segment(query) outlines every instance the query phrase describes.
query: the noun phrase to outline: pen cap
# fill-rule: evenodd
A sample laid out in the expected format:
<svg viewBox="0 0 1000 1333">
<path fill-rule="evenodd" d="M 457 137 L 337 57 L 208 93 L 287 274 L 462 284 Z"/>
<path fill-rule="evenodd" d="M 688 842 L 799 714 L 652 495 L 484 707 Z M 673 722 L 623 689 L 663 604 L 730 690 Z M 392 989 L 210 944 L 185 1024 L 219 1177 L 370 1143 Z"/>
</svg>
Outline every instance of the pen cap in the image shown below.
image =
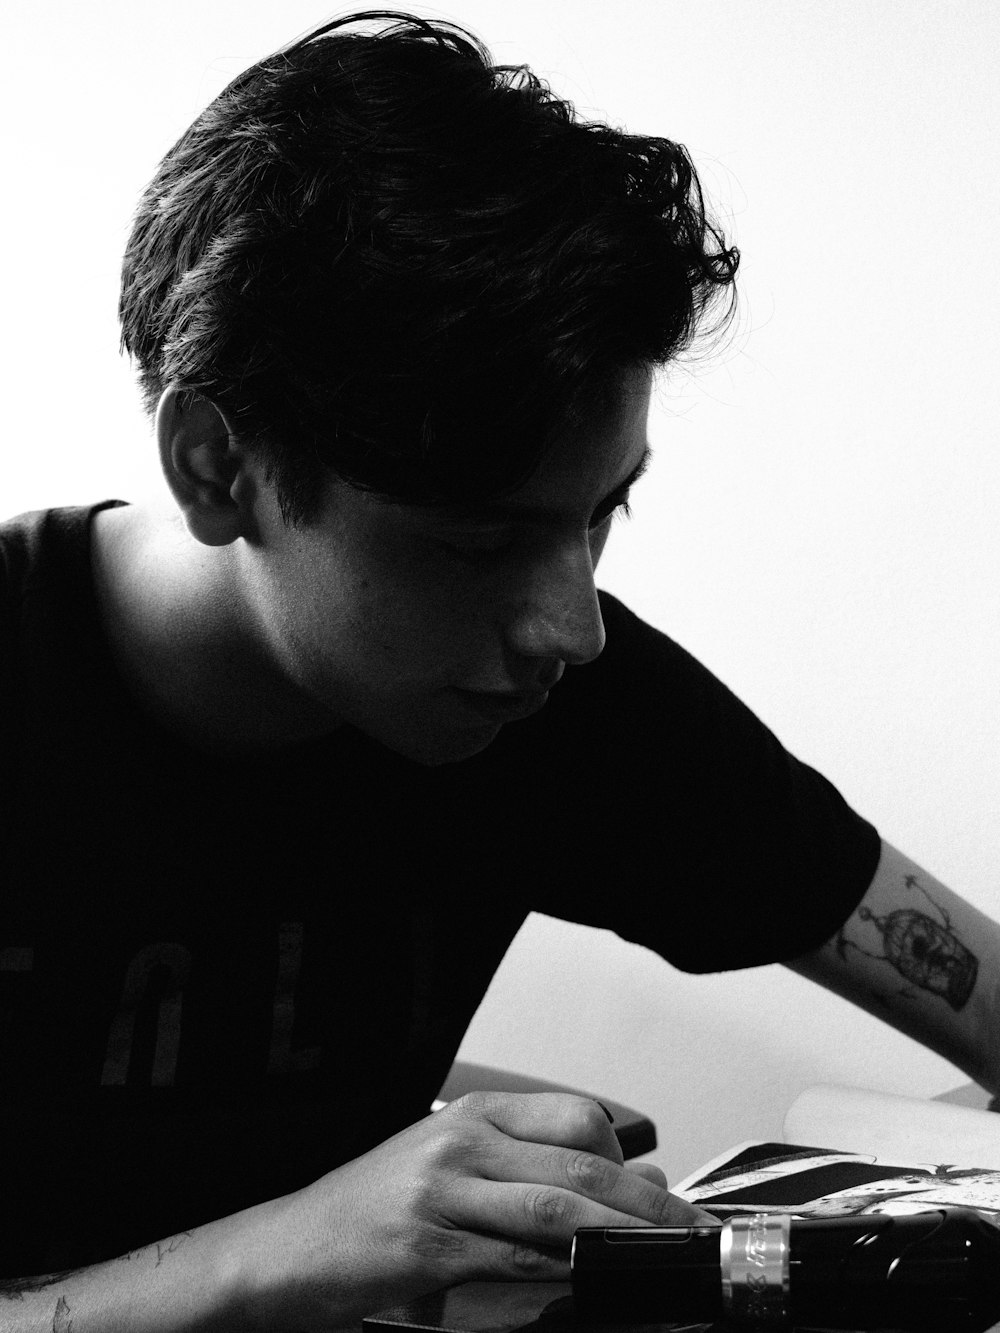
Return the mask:
<svg viewBox="0 0 1000 1333">
<path fill-rule="evenodd" d="M 654 1318 L 711 1318 L 722 1315 L 720 1276 L 720 1227 L 580 1228 L 575 1234 L 571 1254 L 571 1274 L 574 1310 L 577 1318 L 584 1321 L 626 1323 L 631 1320 L 648 1322 L 652 1310 Z"/>
</svg>

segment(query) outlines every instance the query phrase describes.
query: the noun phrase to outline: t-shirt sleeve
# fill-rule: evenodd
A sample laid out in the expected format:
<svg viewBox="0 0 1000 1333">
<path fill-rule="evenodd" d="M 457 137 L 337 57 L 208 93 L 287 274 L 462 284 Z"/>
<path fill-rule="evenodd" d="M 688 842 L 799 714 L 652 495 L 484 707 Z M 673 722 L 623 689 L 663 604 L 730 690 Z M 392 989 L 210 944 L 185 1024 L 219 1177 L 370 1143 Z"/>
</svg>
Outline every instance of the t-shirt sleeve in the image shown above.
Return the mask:
<svg viewBox="0 0 1000 1333">
<path fill-rule="evenodd" d="M 18 580 L 21 572 L 20 549 L 7 525 L 0 524 L 0 880 L 3 876 L 2 859 L 7 822 L 3 814 L 11 809 L 11 795 L 15 778 L 14 765 L 17 713 L 17 701 L 14 685 L 16 618 L 18 598 Z"/>
<path fill-rule="evenodd" d="M 641 620 L 604 590 L 599 594 L 608 638 L 603 655 L 583 668 L 569 669 L 550 699 L 547 735 L 536 765 L 537 846 L 544 846 L 545 879 L 532 904 L 535 910 L 605 928 L 653 949 L 677 967 L 688 972 L 721 971 L 792 959 L 832 938 L 863 897 L 877 869 L 882 844 L 875 828 L 854 811 L 826 778 L 788 752 L 769 729 L 721 681 L 669 637 Z"/>
</svg>

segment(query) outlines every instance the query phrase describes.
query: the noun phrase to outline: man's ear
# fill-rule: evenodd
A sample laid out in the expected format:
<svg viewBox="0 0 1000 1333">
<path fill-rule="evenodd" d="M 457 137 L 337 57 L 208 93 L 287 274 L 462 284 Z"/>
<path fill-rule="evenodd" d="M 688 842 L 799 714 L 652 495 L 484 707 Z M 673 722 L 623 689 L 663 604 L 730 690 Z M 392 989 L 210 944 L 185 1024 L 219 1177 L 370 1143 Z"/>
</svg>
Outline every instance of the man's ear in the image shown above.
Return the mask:
<svg viewBox="0 0 1000 1333">
<path fill-rule="evenodd" d="M 236 444 L 226 418 L 218 407 L 202 395 L 171 385 L 164 392 L 157 407 L 156 430 L 162 471 L 192 535 L 203 544 L 214 546 L 226 545 L 249 533 L 252 521 L 246 505 L 253 488 L 246 485 L 246 455 Z"/>
</svg>

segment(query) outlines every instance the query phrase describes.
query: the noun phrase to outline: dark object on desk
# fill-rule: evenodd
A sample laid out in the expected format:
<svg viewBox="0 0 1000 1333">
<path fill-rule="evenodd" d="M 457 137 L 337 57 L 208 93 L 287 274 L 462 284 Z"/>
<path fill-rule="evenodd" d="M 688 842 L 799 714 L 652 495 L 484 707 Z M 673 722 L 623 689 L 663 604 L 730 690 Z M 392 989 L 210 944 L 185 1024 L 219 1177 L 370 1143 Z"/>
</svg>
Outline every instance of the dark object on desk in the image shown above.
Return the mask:
<svg viewBox="0 0 1000 1333">
<path fill-rule="evenodd" d="M 993 1096 L 978 1084 L 968 1083 L 935 1096 L 932 1100 L 975 1109 L 996 1112 L 1000 1111 L 1000 1097 Z"/>
<path fill-rule="evenodd" d="M 731 1320 L 739 1326 L 916 1331 L 931 1333 L 982 1333 L 1000 1318 L 1000 1230 L 977 1211 L 962 1207 L 942 1207 L 907 1215 L 873 1215 L 797 1218 L 788 1214 L 760 1213 L 731 1219 L 721 1227 L 583 1228 L 576 1232 L 571 1260 L 573 1302 L 578 1323 L 643 1325 L 672 1320 Z"/>
<path fill-rule="evenodd" d="M 595 1099 L 593 1094 L 533 1077 L 467 1062 L 455 1062 L 438 1096 L 440 1102 L 449 1102 L 471 1091 L 498 1091 L 516 1093 L 559 1092 L 570 1093 Z M 601 1094 L 600 1101 L 613 1115 L 613 1126 L 625 1159 L 629 1160 L 654 1150 L 657 1145 L 655 1126 L 649 1118 L 639 1111 L 612 1100 Z"/>
</svg>

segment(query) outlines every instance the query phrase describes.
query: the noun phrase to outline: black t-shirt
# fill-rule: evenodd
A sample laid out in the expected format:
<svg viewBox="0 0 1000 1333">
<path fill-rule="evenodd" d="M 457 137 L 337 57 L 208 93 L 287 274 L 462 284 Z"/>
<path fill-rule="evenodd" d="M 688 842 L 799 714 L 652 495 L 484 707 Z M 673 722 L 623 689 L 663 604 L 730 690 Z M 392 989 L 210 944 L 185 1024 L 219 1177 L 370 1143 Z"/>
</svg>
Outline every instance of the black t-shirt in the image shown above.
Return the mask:
<svg viewBox="0 0 1000 1333">
<path fill-rule="evenodd" d="M 4 1150 L 0 1273 L 21 1274 L 89 1263 L 300 1187 L 426 1114 L 494 972 L 530 910 L 613 930 L 689 972 L 719 971 L 790 959 L 830 938 L 862 898 L 879 862 L 880 838 L 823 777 L 791 756 L 760 721 L 688 653 L 603 590 L 599 595 L 608 638 L 602 655 L 584 668 L 570 668 L 540 714 L 503 728 L 489 749 L 461 763 L 427 768 L 396 755 L 346 724 L 329 737 L 251 762 L 216 761 L 174 739 L 136 708 L 116 674 L 98 619 L 90 561 L 90 519 L 96 507 L 35 512 L 0 525 L 0 1137 Z"/>
</svg>

